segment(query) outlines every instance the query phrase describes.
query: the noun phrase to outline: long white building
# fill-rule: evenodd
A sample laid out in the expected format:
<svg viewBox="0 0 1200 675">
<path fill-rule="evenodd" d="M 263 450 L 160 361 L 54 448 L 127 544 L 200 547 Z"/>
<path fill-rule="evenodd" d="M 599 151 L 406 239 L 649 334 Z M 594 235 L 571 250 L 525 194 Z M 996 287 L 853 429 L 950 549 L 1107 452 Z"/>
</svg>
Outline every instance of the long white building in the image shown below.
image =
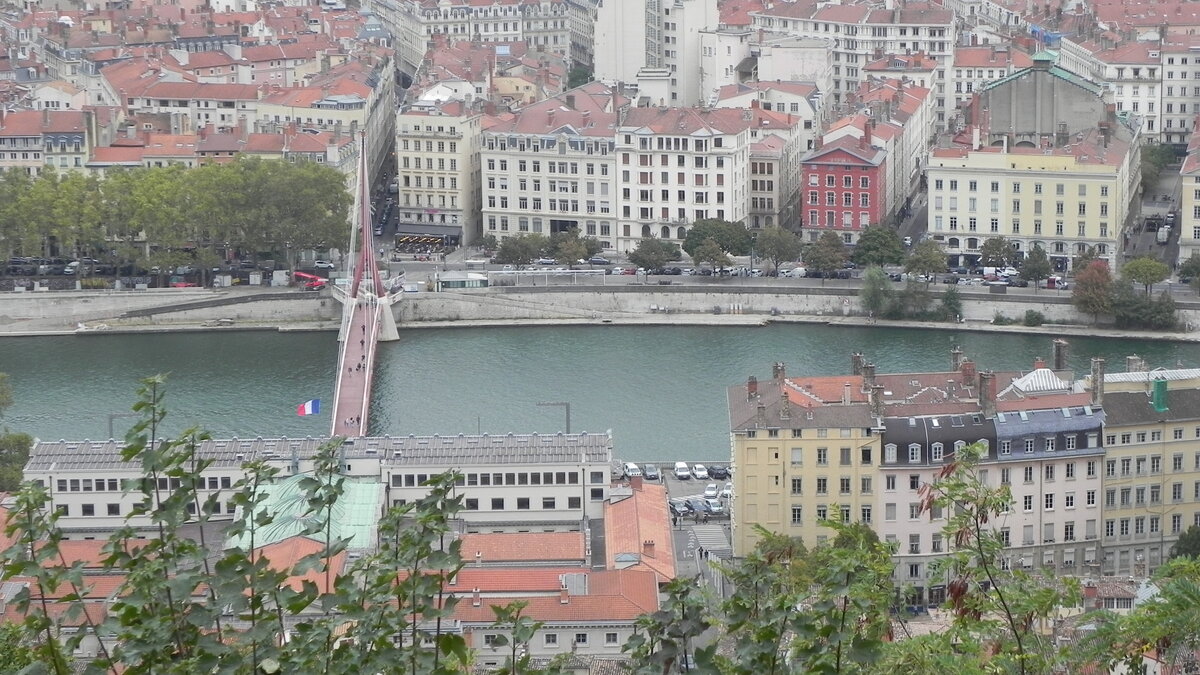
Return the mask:
<svg viewBox="0 0 1200 675">
<path fill-rule="evenodd" d="M 338 451 L 344 476 L 377 481 L 384 505 L 411 502 L 429 493 L 422 483 L 433 475 L 452 470 L 462 473 L 459 484 L 465 505 L 459 516 L 466 531 L 503 531 L 535 525 L 541 530 L 578 530 L 585 519 L 602 517 L 612 470 L 611 434 L 584 434 L 369 437 L 346 440 Z M 24 478 L 41 484 L 50 492 L 51 504 L 60 514 L 59 524 L 72 539 L 100 538 L 124 525 L 152 535 L 146 517 L 129 517 L 141 494 L 124 492 L 125 483 L 143 475 L 139 464 L 121 461 L 122 443 L 83 441 L 37 442 L 25 468 Z M 312 458 L 325 439 L 232 439 L 202 441 L 195 458 L 211 462 L 200 474 L 200 500 L 216 495 L 221 514 L 230 519 L 236 511 L 231 500 L 247 463 L 261 460 L 281 470 L 281 479 L 312 470 Z M 158 486 L 165 494 L 179 487 L 179 479 L 163 477 Z"/>
</svg>

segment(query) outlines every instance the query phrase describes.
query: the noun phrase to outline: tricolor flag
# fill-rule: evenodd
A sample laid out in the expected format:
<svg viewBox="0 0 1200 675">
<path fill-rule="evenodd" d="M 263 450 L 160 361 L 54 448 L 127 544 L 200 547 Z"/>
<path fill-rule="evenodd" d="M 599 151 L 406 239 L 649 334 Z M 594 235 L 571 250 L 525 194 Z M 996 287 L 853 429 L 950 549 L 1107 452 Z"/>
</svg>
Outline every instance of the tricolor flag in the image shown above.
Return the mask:
<svg viewBox="0 0 1200 675">
<path fill-rule="evenodd" d="M 300 416 L 306 416 L 319 414 L 320 410 L 320 399 L 313 399 L 300 404 L 297 408 L 297 414 Z"/>
</svg>

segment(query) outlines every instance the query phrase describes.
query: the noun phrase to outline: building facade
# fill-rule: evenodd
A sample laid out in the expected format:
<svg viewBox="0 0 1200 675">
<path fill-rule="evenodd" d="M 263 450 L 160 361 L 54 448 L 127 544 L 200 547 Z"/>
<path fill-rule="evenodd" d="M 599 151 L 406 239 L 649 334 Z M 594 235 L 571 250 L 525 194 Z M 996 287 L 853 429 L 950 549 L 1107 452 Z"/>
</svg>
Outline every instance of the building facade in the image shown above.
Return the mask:
<svg viewBox="0 0 1200 675">
<path fill-rule="evenodd" d="M 480 203 L 480 157 L 482 129 L 482 115 L 463 101 L 419 102 L 402 109 L 396 117 L 395 151 L 398 173 L 398 187 L 397 208 L 402 229 L 427 228 L 429 233 L 457 235 L 463 243 L 474 242 L 481 234 L 478 216 Z"/>
<path fill-rule="evenodd" d="M 870 133 L 871 124 L 866 124 L 866 134 L 857 139 L 847 136 L 821 146 L 804 156 L 802 183 L 804 226 L 811 241 L 815 241 L 825 231 L 836 231 L 847 244 L 855 243 L 865 228 L 882 222 L 886 205 L 888 163 L 886 150 L 872 144 Z"/>
</svg>

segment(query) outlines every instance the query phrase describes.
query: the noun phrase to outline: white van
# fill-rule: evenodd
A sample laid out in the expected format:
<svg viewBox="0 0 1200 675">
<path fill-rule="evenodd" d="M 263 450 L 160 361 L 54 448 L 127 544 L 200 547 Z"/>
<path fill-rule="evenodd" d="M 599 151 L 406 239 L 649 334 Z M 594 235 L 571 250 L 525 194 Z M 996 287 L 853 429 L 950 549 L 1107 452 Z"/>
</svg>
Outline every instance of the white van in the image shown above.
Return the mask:
<svg viewBox="0 0 1200 675">
<path fill-rule="evenodd" d="M 624 464 L 624 472 L 626 478 L 637 477 L 643 476 L 642 471 L 636 463 L 629 462 Z"/>
<path fill-rule="evenodd" d="M 687 462 L 676 462 L 674 466 L 674 473 L 677 480 L 686 480 L 691 478 L 691 470 Z"/>
</svg>

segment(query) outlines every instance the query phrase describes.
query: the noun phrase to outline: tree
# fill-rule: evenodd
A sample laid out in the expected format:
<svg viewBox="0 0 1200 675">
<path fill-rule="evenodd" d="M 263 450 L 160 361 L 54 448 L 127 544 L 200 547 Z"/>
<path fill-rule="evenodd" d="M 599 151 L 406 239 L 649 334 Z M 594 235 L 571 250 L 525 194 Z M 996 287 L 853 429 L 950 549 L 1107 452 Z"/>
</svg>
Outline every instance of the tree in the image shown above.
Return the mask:
<svg viewBox="0 0 1200 675">
<path fill-rule="evenodd" d="M 1110 312 L 1113 283 L 1108 266 L 1104 261 L 1094 261 L 1075 277 L 1075 282 L 1072 292 L 1072 303 L 1082 312 L 1092 315 L 1094 324 L 1098 320 L 1099 315 Z"/>
<path fill-rule="evenodd" d="M 1052 271 L 1052 266 L 1044 249 L 1036 243 L 1024 260 L 1020 273 L 1021 278 L 1027 280 L 1033 284 L 1036 292 L 1039 282 L 1048 277 Z"/>
<path fill-rule="evenodd" d="M 494 251 L 498 246 L 498 242 L 496 236 L 492 234 L 484 235 L 478 240 L 477 245 L 480 249 L 487 251 Z"/>
<path fill-rule="evenodd" d="M 497 262 L 506 264 L 525 265 L 531 263 L 543 254 L 549 243 L 549 239 L 543 235 L 537 234 L 522 234 L 517 236 L 507 237 L 502 240 L 496 254 Z"/>
<path fill-rule="evenodd" d="M 1124 265 L 1121 271 L 1122 277 L 1132 282 L 1140 284 L 1144 287 L 1145 296 L 1149 296 L 1153 285 L 1162 281 L 1169 277 L 1170 269 L 1168 265 L 1148 256 L 1144 256 L 1135 259 Z"/>
<path fill-rule="evenodd" d="M 941 310 L 944 320 L 951 321 L 957 321 L 961 319 L 963 310 L 961 296 L 955 286 L 950 286 L 943 294 L 940 302 Z"/>
<path fill-rule="evenodd" d="M 824 284 L 824 279 L 843 268 L 847 255 L 846 248 L 841 236 L 837 233 L 832 231 L 826 231 L 821 234 L 817 241 L 808 245 L 804 252 L 804 259 L 807 269 L 814 270 L 821 274 L 822 284 Z"/>
<path fill-rule="evenodd" d="M 1009 240 L 1002 236 L 987 238 L 981 246 L 979 264 L 983 266 L 996 267 L 1005 267 L 1010 265 L 1015 261 L 1016 253 Z"/>
<path fill-rule="evenodd" d="M 863 275 L 863 286 L 859 293 L 859 300 L 862 308 L 872 316 L 883 316 L 883 312 L 890 302 L 893 291 L 890 280 L 882 268 L 877 266 L 870 266 Z"/>
<path fill-rule="evenodd" d="M 729 256 L 715 239 L 707 239 L 691 254 L 695 263 L 700 264 L 708 264 L 712 266 L 714 273 L 721 268 L 728 267 L 731 263 Z"/>
<path fill-rule="evenodd" d="M 554 253 L 554 258 L 560 263 L 571 266 L 582 260 L 586 260 L 587 256 L 587 248 L 580 239 L 576 238 L 563 238 L 559 241 Z"/>
<path fill-rule="evenodd" d="M 914 247 L 905 263 L 905 268 L 908 273 L 928 276 L 926 283 L 930 281 L 935 274 L 945 272 L 947 268 L 947 258 L 945 253 L 937 242 L 931 239 L 924 239 Z"/>
<path fill-rule="evenodd" d="M 863 267 L 871 265 L 879 266 L 898 265 L 904 260 L 904 250 L 901 240 L 896 231 L 889 227 L 878 225 L 869 226 L 863 230 L 856 244 L 852 258 L 855 263 Z"/>
<path fill-rule="evenodd" d="M 798 259 L 801 252 L 802 245 L 798 235 L 778 225 L 774 225 L 766 228 L 758 234 L 754 247 L 755 253 L 771 263 L 772 271 L 776 273 L 781 263 Z"/>
<path fill-rule="evenodd" d="M 637 246 L 628 256 L 631 263 L 647 270 L 656 270 L 662 268 L 669 262 L 680 260 L 683 254 L 675 243 L 653 238 L 642 238 Z"/>
<path fill-rule="evenodd" d="M 1174 558 L 1184 556 L 1200 559 L 1200 526 L 1192 525 L 1180 535 L 1170 551 L 1169 557 Z"/>
<path fill-rule="evenodd" d="M 0 491 L 13 493 L 18 490 L 23 479 L 23 470 L 29 458 L 29 453 L 33 445 L 33 439 L 29 434 L 6 431 L 0 434 Z"/>
<path fill-rule="evenodd" d="M 576 66 L 569 71 L 568 76 L 568 88 L 573 89 L 593 81 L 593 74 L 588 68 L 581 66 Z"/>
<path fill-rule="evenodd" d="M 1150 193 L 1157 188 L 1157 182 L 1164 167 L 1176 160 L 1175 151 L 1168 146 L 1151 144 L 1141 145 L 1141 169 L 1142 173 L 1141 184 L 1144 192 Z"/>
<path fill-rule="evenodd" d="M 0 419 L 2 419 L 8 408 L 12 406 L 14 401 L 13 397 L 13 393 L 9 376 L 7 373 L 0 373 Z"/>
<path fill-rule="evenodd" d="M 743 224 L 714 219 L 703 219 L 694 222 L 685 239 L 682 247 L 695 261 L 696 257 L 695 251 L 709 239 L 714 240 L 719 247 L 726 253 L 733 256 L 747 255 L 750 251 L 752 242 L 750 233 Z"/>
<path fill-rule="evenodd" d="M 1072 260 L 1072 272 L 1078 272 L 1083 270 L 1094 261 L 1099 260 L 1099 255 L 1095 246 L 1085 246 L 1083 250 L 1077 253 Z"/>
</svg>

